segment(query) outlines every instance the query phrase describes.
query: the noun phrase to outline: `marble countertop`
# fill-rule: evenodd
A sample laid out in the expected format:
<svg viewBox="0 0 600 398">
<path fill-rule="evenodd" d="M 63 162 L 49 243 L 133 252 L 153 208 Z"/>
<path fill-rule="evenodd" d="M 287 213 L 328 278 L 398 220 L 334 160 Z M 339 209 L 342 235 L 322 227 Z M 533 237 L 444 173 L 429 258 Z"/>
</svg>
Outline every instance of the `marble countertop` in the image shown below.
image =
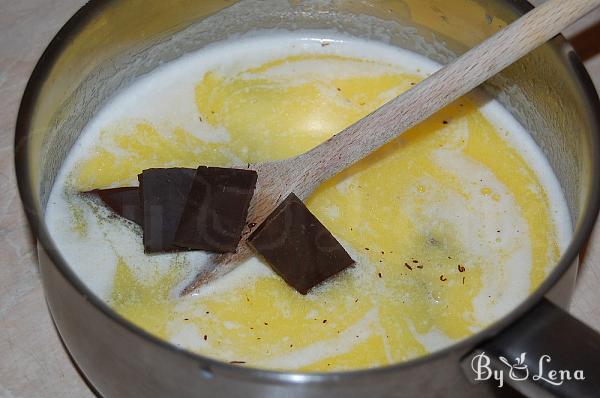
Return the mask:
<svg viewBox="0 0 600 398">
<path fill-rule="evenodd" d="M 0 0 L 0 292 L 0 397 L 12 398 L 25 397 L 90 397 L 94 396 L 70 361 L 51 322 L 46 306 L 37 267 L 37 259 L 33 238 L 25 220 L 16 188 L 13 163 L 13 130 L 20 99 L 28 78 L 37 60 L 55 33 L 79 7 L 84 4 L 86 0 Z M 571 309 L 572 313 L 591 326 L 600 331 L 600 309 L 596 294 L 600 284 L 600 227 L 597 227 L 585 253 Z M 600 9 L 581 21 L 565 33 L 580 53 L 598 88 L 600 83 Z"/>
</svg>

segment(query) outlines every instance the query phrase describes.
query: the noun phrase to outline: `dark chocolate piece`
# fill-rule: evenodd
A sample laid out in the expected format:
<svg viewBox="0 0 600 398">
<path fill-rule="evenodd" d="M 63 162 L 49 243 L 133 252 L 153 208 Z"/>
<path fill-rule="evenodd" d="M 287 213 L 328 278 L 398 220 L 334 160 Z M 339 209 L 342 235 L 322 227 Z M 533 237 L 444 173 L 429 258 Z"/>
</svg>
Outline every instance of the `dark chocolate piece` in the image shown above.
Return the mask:
<svg viewBox="0 0 600 398">
<path fill-rule="evenodd" d="M 353 260 L 335 238 L 306 207 L 300 199 L 292 193 L 284 200 L 250 236 L 248 242 L 272 267 L 287 283 L 302 294 L 306 294 L 310 289 L 353 264 Z"/>
<path fill-rule="evenodd" d="M 143 219 L 142 211 L 139 193 L 139 189 L 136 187 L 122 187 L 124 188 L 119 188 L 89 191 L 85 193 L 98 196 L 110 209 L 118 215 L 139 225 L 142 225 Z"/>
<path fill-rule="evenodd" d="M 204 250 L 223 253 L 228 252 L 235 252 L 240 240 L 257 179 L 257 174 L 254 170 L 208 167 L 202 166 L 197 169 L 175 237 L 174 243 L 179 246 L 192 249 Z"/>
<path fill-rule="evenodd" d="M 143 240 L 146 253 L 172 252 L 182 249 L 174 244 L 174 239 L 190 189 L 195 173 L 195 169 L 177 168 L 169 169 L 154 169 L 144 170 L 138 177 L 140 184 L 140 196 L 142 204 L 143 218 Z"/>
</svg>

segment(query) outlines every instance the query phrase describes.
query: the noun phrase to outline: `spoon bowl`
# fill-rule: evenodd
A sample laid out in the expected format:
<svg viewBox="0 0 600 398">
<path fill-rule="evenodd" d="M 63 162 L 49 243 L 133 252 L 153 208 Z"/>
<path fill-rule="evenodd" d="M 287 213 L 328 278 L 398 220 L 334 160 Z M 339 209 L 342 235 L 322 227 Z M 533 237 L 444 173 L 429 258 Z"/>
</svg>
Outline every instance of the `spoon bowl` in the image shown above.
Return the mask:
<svg viewBox="0 0 600 398">
<path fill-rule="evenodd" d="M 600 5 L 600 0 L 549 0 L 483 42 L 414 87 L 394 99 L 313 149 L 301 155 L 285 160 L 248 166 L 258 172 L 258 179 L 254 195 L 250 205 L 247 219 L 249 228 L 245 232 L 236 253 L 218 256 L 182 291 L 182 295 L 189 294 L 206 283 L 231 271 L 252 253 L 245 241 L 255 227 L 261 223 L 289 193 L 294 192 L 302 201 L 308 196 L 324 181 L 364 158 L 412 127 L 467 93 L 553 37 L 573 23 Z"/>
</svg>

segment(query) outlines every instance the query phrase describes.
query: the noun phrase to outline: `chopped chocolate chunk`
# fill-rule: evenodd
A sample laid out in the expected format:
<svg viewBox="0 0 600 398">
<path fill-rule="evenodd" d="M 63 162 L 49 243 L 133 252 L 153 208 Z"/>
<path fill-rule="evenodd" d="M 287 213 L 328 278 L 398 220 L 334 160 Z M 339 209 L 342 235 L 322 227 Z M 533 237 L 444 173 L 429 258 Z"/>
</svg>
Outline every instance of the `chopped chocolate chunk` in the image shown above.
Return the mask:
<svg viewBox="0 0 600 398">
<path fill-rule="evenodd" d="M 120 188 L 88 191 L 87 194 L 97 195 L 110 209 L 118 215 L 139 225 L 142 225 L 143 221 L 143 217 L 139 193 L 139 188 L 135 187 L 126 187 Z"/>
<path fill-rule="evenodd" d="M 206 167 L 202 166 L 197 169 L 175 236 L 175 245 L 191 249 L 204 250 L 223 253 L 228 252 L 235 252 L 241 238 L 249 207 L 254 191 L 257 179 L 257 173 L 253 170 Z"/>
<path fill-rule="evenodd" d="M 138 177 L 140 184 L 140 196 L 142 204 L 143 216 L 144 247 L 147 253 L 172 252 L 182 249 L 174 244 L 175 234 L 177 230 L 195 173 L 195 169 L 177 168 L 170 169 L 153 169 L 145 170 Z"/>
<path fill-rule="evenodd" d="M 272 267 L 287 283 L 302 294 L 306 294 L 310 289 L 355 263 L 331 233 L 325 228 L 296 195 L 290 194 L 267 218 L 254 232 L 249 238 L 249 243 Z"/>
</svg>

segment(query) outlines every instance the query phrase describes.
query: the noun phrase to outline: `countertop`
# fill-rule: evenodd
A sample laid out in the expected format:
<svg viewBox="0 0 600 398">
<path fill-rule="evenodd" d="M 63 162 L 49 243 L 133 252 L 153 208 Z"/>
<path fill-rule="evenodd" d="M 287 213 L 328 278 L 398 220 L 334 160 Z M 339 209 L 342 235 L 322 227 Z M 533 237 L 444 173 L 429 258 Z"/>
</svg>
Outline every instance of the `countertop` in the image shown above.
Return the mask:
<svg viewBox="0 0 600 398">
<path fill-rule="evenodd" d="M 55 33 L 79 7 L 84 4 L 86 0 L 0 0 L 0 397 L 12 398 L 23 397 L 90 397 L 94 396 L 69 359 L 52 324 L 46 306 L 38 273 L 36 252 L 33 239 L 24 217 L 16 188 L 13 163 L 13 130 L 20 99 L 28 78 L 37 60 Z M 600 332 L 600 306 L 596 295 L 600 284 L 600 227 L 597 227 L 584 255 L 576 291 L 570 312 Z M 600 88 L 600 9 L 565 32 L 582 57 L 598 88 Z"/>
</svg>

